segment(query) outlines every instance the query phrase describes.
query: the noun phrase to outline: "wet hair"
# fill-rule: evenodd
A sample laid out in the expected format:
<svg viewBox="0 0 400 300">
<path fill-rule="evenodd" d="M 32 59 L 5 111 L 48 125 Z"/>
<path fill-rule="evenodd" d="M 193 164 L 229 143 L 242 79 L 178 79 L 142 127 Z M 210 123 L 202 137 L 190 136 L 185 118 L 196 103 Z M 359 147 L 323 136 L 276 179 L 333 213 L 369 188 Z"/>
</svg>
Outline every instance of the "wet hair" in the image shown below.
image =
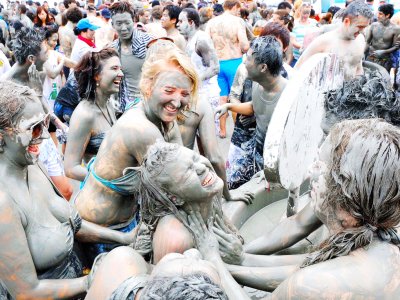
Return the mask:
<svg viewBox="0 0 400 300">
<path fill-rule="evenodd" d="M 390 15 L 390 19 L 394 14 L 394 9 L 393 4 L 383 4 L 379 6 L 378 11 L 382 12 L 385 16 L 388 15 Z"/>
<path fill-rule="evenodd" d="M 361 16 L 370 19 L 373 17 L 373 13 L 368 5 L 362 0 L 355 0 L 348 5 L 344 11 L 342 18 L 343 21 L 345 18 L 349 18 L 351 20 L 354 18 Z"/>
<path fill-rule="evenodd" d="M 78 7 L 71 7 L 66 11 L 65 15 L 68 21 L 69 21 L 75 24 L 79 22 L 83 17 L 83 15 L 81 11 Z"/>
<path fill-rule="evenodd" d="M 284 9 L 282 10 L 290 9 L 290 10 L 292 9 L 292 5 L 289 3 L 285 1 L 280 3 L 279 2 L 277 9 L 279 10 Z"/>
<path fill-rule="evenodd" d="M 325 211 L 330 210 L 342 210 L 350 214 L 358 223 L 357 227 L 348 228 L 333 235 L 320 245 L 319 251 L 312 254 L 303 262 L 303 267 L 338 257 L 347 255 L 354 250 L 367 246 L 371 243 L 375 234 L 380 240 L 399 245 L 400 240 L 394 228 L 400 221 L 400 129 L 380 119 L 346 120 L 334 126 L 329 136 L 332 146 L 331 157 L 325 177 L 327 188 L 327 194 L 321 208 Z"/>
<path fill-rule="evenodd" d="M 285 10 L 277 10 L 273 13 L 276 14 L 280 17 L 280 20 L 283 20 L 285 25 L 287 25 L 288 30 L 291 32 L 294 26 L 294 21 L 292 16 Z"/>
<path fill-rule="evenodd" d="M 238 0 L 225 0 L 223 4 L 223 9 L 226 10 L 230 10 L 234 8 L 235 7 L 239 8 L 240 6 L 240 1 Z"/>
<path fill-rule="evenodd" d="M 146 286 L 143 290 L 140 298 L 144 300 L 160 300 L 164 299 L 185 300 L 201 300 L 205 299 L 210 300 L 228 300 L 226 293 L 216 284 L 212 281 L 208 275 L 201 273 L 188 274 L 190 275 L 167 277 L 156 277 L 148 282 Z"/>
<path fill-rule="evenodd" d="M 116 15 L 117 14 L 129 13 L 131 16 L 133 21 L 135 15 L 135 11 L 132 5 L 132 4 L 127 1 L 123 0 L 123 1 L 114 2 L 109 9 L 112 17 Z"/>
<path fill-rule="evenodd" d="M 332 17 L 336 15 L 335 14 L 340 10 L 340 7 L 335 6 L 331 6 L 331 8 L 330 6 L 327 12 L 331 13 L 332 15 Z"/>
<path fill-rule="evenodd" d="M 196 10 L 196 8 L 194 4 L 189 2 L 187 3 L 186 4 L 182 6 L 182 9 L 190 8 Z"/>
<path fill-rule="evenodd" d="M 190 91 L 191 96 L 192 104 L 196 105 L 197 99 L 197 92 L 199 85 L 199 79 L 196 71 L 193 65 L 190 60 L 183 52 L 178 49 L 171 49 L 166 53 L 162 53 L 162 55 L 158 55 L 152 59 L 146 59 L 143 65 L 142 69 L 142 73 L 139 84 L 140 89 L 145 99 L 149 97 L 148 93 L 149 89 L 153 87 L 153 85 L 161 72 L 168 70 L 171 70 L 171 66 L 177 68 L 186 75 L 191 82 L 192 86 L 191 93 Z M 149 50 L 153 47 L 153 45 Z"/>
<path fill-rule="evenodd" d="M 14 54 L 14 56 L 18 63 L 25 64 L 26 61 L 29 55 L 38 56 L 41 50 L 41 45 L 44 39 L 44 37 L 41 32 L 35 30 L 27 27 L 22 27 L 17 33 L 12 43 L 12 47 Z"/>
<path fill-rule="evenodd" d="M 165 11 L 169 11 L 168 12 L 169 17 L 171 20 L 174 19 L 176 20 L 175 25 L 175 27 L 179 20 L 179 15 L 181 11 L 181 8 L 179 6 L 173 5 L 168 5 L 164 7 L 163 12 Z"/>
<path fill-rule="evenodd" d="M 289 46 L 290 40 L 290 33 L 288 29 L 284 26 L 276 22 L 270 22 L 265 25 L 262 29 L 259 36 L 268 36 L 266 35 L 274 36 L 281 41 L 283 45 L 283 49 L 285 49 Z"/>
<path fill-rule="evenodd" d="M 189 20 L 193 22 L 194 22 L 196 28 L 198 28 L 200 25 L 200 17 L 197 11 L 198 10 L 196 10 L 192 8 L 186 8 L 181 11 L 184 12 L 185 12 L 188 19 Z"/>
<path fill-rule="evenodd" d="M 8 128 L 12 128 L 15 123 L 17 118 L 28 102 L 35 102 L 40 103 L 35 91 L 24 85 L 21 85 L 11 81 L 0 81 L 0 131 Z"/>
<path fill-rule="evenodd" d="M 117 51 L 112 48 L 106 48 L 96 52 L 92 52 L 90 51 L 84 55 L 78 64 L 75 68 L 74 74 L 78 84 L 79 90 L 79 95 L 81 99 L 85 99 L 91 101 L 95 101 L 96 80 L 94 79 L 102 72 L 103 63 L 108 59 L 112 57 L 119 57 Z"/>
<path fill-rule="evenodd" d="M 213 5 L 213 15 L 217 16 L 223 13 L 224 11 L 224 9 L 222 5 L 218 3 L 217 3 Z"/>
<path fill-rule="evenodd" d="M 257 38 L 252 41 L 250 46 L 253 51 L 252 55 L 256 64 L 266 64 L 271 75 L 274 76 L 279 76 L 282 67 L 283 61 L 283 51 L 277 39 L 273 36 L 263 36 Z"/>
<path fill-rule="evenodd" d="M 245 20 L 247 20 L 250 13 L 248 9 L 244 8 L 240 8 L 240 17 Z"/>
<path fill-rule="evenodd" d="M 386 81 L 379 72 L 375 71 L 344 82 L 340 87 L 334 90 L 329 90 L 325 95 L 325 111 L 327 115 L 333 115 L 337 121 L 371 118 L 381 118 L 394 125 L 400 126 L 400 98 L 396 99 L 394 92 L 387 85 Z"/>
<path fill-rule="evenodd" d="M 159 20 L 162 18 L 162 7 L 159 5 L 156 6 L 152 8 L 151 13 L 152 19 Z"/>
<path fill-rule="evenodd" d="M 44 37 L 47 41 L 50 37 L 51 38 L 52 35 L 57 33 L 58 35 L 58 29 L 59 29 L 57 25 L 52 25 L 54 26 L 46 26 L 46 27 L 44 31 Z"/>
<path fill-rule="evenodd" d="M 52 22 L 53 20 L 52 16 L 51 15 L 45 7 L 41 6 L 40 5 L 37 9 L 36 15 L 34 19 L 34 23 L 40 25 L 40 26 L 42 25 L 42 21 L 39 17 L 39 15 L 43 10 L 46 14 L 46 18 L 45 23 L 48 24 Z"/>
</svg>

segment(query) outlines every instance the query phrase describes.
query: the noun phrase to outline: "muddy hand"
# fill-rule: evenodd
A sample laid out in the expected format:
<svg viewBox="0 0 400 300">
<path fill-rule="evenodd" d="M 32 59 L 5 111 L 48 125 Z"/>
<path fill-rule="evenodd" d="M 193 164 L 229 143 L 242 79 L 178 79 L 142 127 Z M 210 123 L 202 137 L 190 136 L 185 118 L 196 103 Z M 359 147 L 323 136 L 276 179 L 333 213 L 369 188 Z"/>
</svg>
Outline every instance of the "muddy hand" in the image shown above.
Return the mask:
<svg viewBox="0 0 400 300">
<path fill-rule="evenodd" d="M 239 189 L 234 189 L 236 190 L 230 190 L 231 200 L 229 201 L 242 201 L 246 203 L 247 205 L 252 204 L 252 203 L 254 199 L 254 193 L 253 193 L 249 191 L 243 191 Z"/>
<path fill-rule="evenodd" d="M 227 104 L 223 104 L 225 105 L 218 106 L 215 111 L 215 118 L 218 119 L 222 117 L 222 116 L 228 112 L 228 106 Z"/>
<path fill-rule="evenodd" d="M 219 243 L 219 248 L 220 254 L 224 262 L 230 264 L 240 265 L 242 262 L 244 253 L 242 244 L 240 240 L 236 235 L 227 233 L 229 231 L 221 218 L 218 215 L 214 224 L 213 230 Z"/>
<path fill-rule="evenodd" d="M 204 259 L 209 260 L 219 256 L 219 251 L 218 249 L 219 245 L 216 237 L 208 228 L 204 222 L 202 217 L 199 211 L 193 211 L 188 215 L 188 219 L 190 227 L 194 235 L 194 239 L 195 239 L 198 249 L 202 255 Z"/>
</svg>

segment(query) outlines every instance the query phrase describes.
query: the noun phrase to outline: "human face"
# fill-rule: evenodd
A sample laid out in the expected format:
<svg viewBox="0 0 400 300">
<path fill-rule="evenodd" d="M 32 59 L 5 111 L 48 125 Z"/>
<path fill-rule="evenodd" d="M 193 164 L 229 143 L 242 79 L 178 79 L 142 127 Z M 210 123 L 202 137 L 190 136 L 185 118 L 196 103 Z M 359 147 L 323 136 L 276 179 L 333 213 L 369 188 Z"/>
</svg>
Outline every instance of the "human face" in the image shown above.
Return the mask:
<svg viewBox="0 0 400 300">
<path fill-rule="evenodd" d="M 149 11 L 145 11 L 143 16 L 141 18 L 141 22 L 144 24 L 148 24 L 150 22 L 150 18 L 151 16 Z"/>
<path fill-rule="evenodd" d="M 58 39 L 58 35 L 57 33 L 53 33 L 55 34 L 51 34 L 53 35 L 48 39 L 47 40 L 48 49 L 52 50 L 53 48 L 54 50 L 57 45 Z"/>
<path fill-rule="evenodd" d="M 86 32 L 82 32 L 81 34 L 83 38 L 84 37 L 85 38 L 93 41 L 95 37 L 95 31 L 90 29 L 86 29 L 88 30 Z"/>
<path fill-rule="evenodd" d="M 386 23 L 390 18 L 390 15 L 384 15 L 384 13 L 380 11 L 378 11 L 377 17 L 378 21 L 382 23 Z"/>
<path fill-rule="evenodd" d="M 45 11 L 43 9 L 38 15 L 39 19 L 44 22 L 46 21 L 47 15 Z"/>
<path fill-rule="evenodd" d="M 13 156 L 11 159 L 21 166 L 24 166 L 32 164 L 36 162 L 40 153 L 39 146 L 43 140 L 49 137 L 47 129 L 49 121 L 49 115 L 45 114 L 39 100 L 32 102 L 28 102 L 25 106 L 17 120 L 9 130 L 9 134 L 5 135 L 5 143 L 9 153 Z"/>
<path fill-rule="evenodd" d="M 302 21 L 306 21 L 309 17 L 311 12 L 311 6 L 304 5 L 303 7 L 302 5 L 301 12 L 301 19 Z"/>
<path fill-rule="evenodd" d="M 161 22 L 162 27 L 165 29 L 169 29 L 174 27 L 175 25 L 175 19 L 170 19 L 168 10 L 164 10 L 162 15 Z"/>
<path fill-rule="evenodd" d="M 131 15 L 130 14 L 126 12 L 127 13 L 117 14 L 112 17 L 112 21 L 113 27 L 117 32 L 121 40 L 129 40 L 133 37 L 132 36 L 134 28 L 134 23 Z"/>
<path fill-rule="evenodd" d="M 354 17 L 351 21 L 350 18 L 346 18 L 343 20 L 344 28 L 344 38 L 349 40 L 353 40 L 357 38 L 359 34 L 363 32 L 365 28 L 369 25 L 370 21 L 370 20 L 362 16 L 357 16 L 359 17 Z"/>
<path fill-rule="evenodd" d="M 216 174 L 209 160 L 190 149 L 183 147 L 179 148 L 179 160 L 174 161 L 167 163 L 157 181 L 159 181 L 160 185 L 164 188 L 171 194 L 175 196 L 186 204 L 191 203 L 198 203 L 213 199 L 213 197 L 222 192 L 223 186 L 223 182 Z"/>
<path fill-rule="evenodd" d="M 97 81 L 99 85 L 98 87 L 103 93 L 108 94 L 114 94 L 119 92 L 120 85 L 123 77 L 124 76 L 121 69 L 121 65 L 119 57 L 113 56 L 102 62 L 102 68 Z"/>
<path fill-rule="evenodd" d="M 202 273 L 208 275 L 213 282 L 220 285 L 220 278 L 217 271 L 212 263 L 201 259 L 201 253 L 196 249 L 191 249 L 184 252 L 184 254 L 174 253 L 168 254 L 162 258 L 154 268 L 150 276 L 152 278 L 160 276 L 164 277 L 183 276 L 198 273 Z"/>
<path fill-rule="evenodd" d="M 35 64 L 38 71 L 42 71 L 43 67 L 43 64 L 47 61 L 48 57 L 48 51 L 45 40 L 41 45 L 41 50 L 38 56 L 36 56 Z"/>
<path fill-rule="evenodd" d="M 273 22 L 279 23 L 280 25 L 284 25 L 284 20 L 282 20 L 280 16 L 277 14 L 272 14 L 272 17 L 270 21 Z"/>
<path fill-rule="evenodd" d="M 254 59 L 253 54 L 253 49 L 250 48 L 247 53 L 246 59 L 245 62 L 245 66 L 247 70 L 248 74 L 248 78 L 252 80 L 257 81 L 256 79 L 260 77 L 261 74 L 262 76 L 261 68 L 263 64 L 257 64 Z"/>
<path fill-rule="evenodd" d="M 185 12 L 181 12 L 179 16 L 179 20 L 177 24 L 178 31 L 185 37 L 188 37 L 190 32 L 191 32 L 191 26 L 187 17 L 187 13 Z"/>
<path fill-rule="evenodd" d="M 188 77 L 180 71 L 176 69 L 173 69 L 169 71 L 164 71 L 159 74 L 153 83 L 153 87 L 150 92 L 147 102 L 150 109 L 155 116 L 165 123 L 169 123 L 175 121 L 179 112 L 187 106 L 191 98 L 192 84 Z"/>
</svg>

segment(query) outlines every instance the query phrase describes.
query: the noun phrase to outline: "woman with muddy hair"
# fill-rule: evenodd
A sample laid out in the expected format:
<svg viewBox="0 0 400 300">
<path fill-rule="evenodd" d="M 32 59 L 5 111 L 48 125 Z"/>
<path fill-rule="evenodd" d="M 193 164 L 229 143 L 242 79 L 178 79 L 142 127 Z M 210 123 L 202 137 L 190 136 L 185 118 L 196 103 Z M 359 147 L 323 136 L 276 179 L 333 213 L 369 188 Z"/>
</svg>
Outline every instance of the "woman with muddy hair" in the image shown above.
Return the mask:
<svg viewBox="0 0 400 300">
<path fill-rule="evenodd" d="M 143 66 L 140 87 L 144 100 L 131 103 L 131 105 L 109 131 L 102 143 L 95 160 L 91 165 L 85 185 L 75 200 L 76 206 L 83 219 L 105 226 L 122 231 L 131 231 L 136 227 L 138 220 L 138 204 L 136 192 L 138 188 L 132 181 L 134 176 L 129 170 L 123 171 L 128 167 L 138 166 L 143 160 L 149 146 L 159 139 L 182 144 L 181 138 L 176 120 L 179 113 L 196 100 L 198 85 L 198 77 L 189 59 L 178 51 L 171 51 L 154 61 L 146 61 Z M 111 249 L 101 244 L 94 251 L 103 252 Z"/>
<path fill-rule="evenodd" d="M 81 101 L 74 111 L 70 122 L 70 126 L 68 134 L 68 141 L 65 154 L 65 170 L 68 177 L 81 181 L 83 181 L 87 175 L 87 168 L 82 166 L 82 160 L 87 164 L 92 157 L 96 155 L 104 138 L 107 131 L 113 126 L 116 121 L 116 115 L 110 99 L 112 95 L 118 93 L 123 75 L 121 68 L 121 63 L 117 52 L 112 48 L 107 48 L 97 52 L 88 52 L 82 59 L 76 68 L 74 73 L 78 83 L 79 89 L 79 93 Z"/>
<path fill-rule="evenodd" d="M 140 181 L 141 211 L 142 221 L 151 232 L 141 232 L 138 237 L 138 241 L 134 243 L 135 248 L 143 252 L 143 248 L 152 249 L 152 260 L 155 264 L 168 253 L 182 253 L 186 250 L 196 246 L 194 241 L 185 215 L 194 210 L 200 211 L 205 223 L 213 222 L 216 218 L 223 219 L 221 200 L 224 183 L 218 176 L 209 160 L 190 149 L 179 145 L 157 141 L 157 143 L 150 147 L 141 166 L 132 171 L 138 173 L 136 180 Z M 152 245 L 144 245 L 144 241 L 150 242 Z M 233 233 L 232 230 L 227 229 L 228 233 Z"/>
<path fill-rule="evenodd" d="M 32 89 L 9 81 L 0 81 L 0 206 L 0 298 L 12 299 L 66 299 L 81 295 L 87 288 L 87 278 L 81 276 L 82 267 L 73 250 L 74 238 L 86 242 L 94 242 L 131 244 L 134 235 L 111 230 L 81 219 L 77 211 L 71 207 L 67 201 L 61 197 L 38 161 L 39 147 L 43 140 L 49 138 L 47 128 L 50 115 L 45 113 L 38 97 Z"/>
<path fill-rule="evenodd" d="M 362 119 L 342 122 L 334 126 L 320 150 L 319 161 L 314 165 L 319 172 L 318 178 L 312 183 L 311 202 L 315 212 L 327 227 L 331 236 L 303 261 L 299 269 L 285 280 L 288 266 L 283 264 L 284 258 L 277 256 L 265 256 L 263 266 L 268 268 L 248 268 L 227 266 L 232 275 L 241 284 L 250 285 L 263 281 L 264 289 L 269 282 L 269 289 L 273 290 L 275 285 L 284 280 L 274 291 L 269 299 L 341 299 L 345 294 L 348 299 L 398 299 L 400 295 L 400 239 L 396 231 L 400 218 L 400 129 L 379 119 Z M 219 274 L 225 267 L 215 246 L 216 240 L 204 225 L 191 227 L 196 239 L 203 234 L 201 253 L 218 267 Z M 281 267 L 275 268 L 278 260 L 282 261 Z M 244 296 L 230 299 L 248 299 Z M 235 283 L 233 279 L 227 276 L 231 283 Z"/>
</svg>

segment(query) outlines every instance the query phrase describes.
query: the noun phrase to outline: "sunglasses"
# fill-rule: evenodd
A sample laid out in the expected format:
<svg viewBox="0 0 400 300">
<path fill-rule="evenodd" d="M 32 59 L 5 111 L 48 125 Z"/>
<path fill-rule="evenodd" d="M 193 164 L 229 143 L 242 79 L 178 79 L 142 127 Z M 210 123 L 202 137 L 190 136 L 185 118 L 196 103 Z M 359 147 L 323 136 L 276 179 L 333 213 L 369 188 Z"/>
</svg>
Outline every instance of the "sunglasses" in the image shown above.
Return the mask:
<svg viewBox="0 0 400 300">
<path fill-rule="evenodd" d="M 33 140 L 39 139 L 41 137 L 44 130 L 45 129 L 47 130 L 49 126 L 51 117 L 50 113 L 48 113 L 40 120 L 33 124 L 27 129 L 26 128 L 25 132 L 30 132 Z M 14 132 L 18 133 L 22 133 L 25 131 L 15 128 L 13 125 L 12 129 Z"/>
<path fill-rule="evenodd" d="M 151 45 L 152 45 L 158 41 L 161 40 L 169 41 L 173 43 L 174 43 L 173 39 L 166 37 L 162 37 L 154 39 L 149 42 L 148 43 L 146 46 L 147 49 L 151 47 Z"/>
</svg>

